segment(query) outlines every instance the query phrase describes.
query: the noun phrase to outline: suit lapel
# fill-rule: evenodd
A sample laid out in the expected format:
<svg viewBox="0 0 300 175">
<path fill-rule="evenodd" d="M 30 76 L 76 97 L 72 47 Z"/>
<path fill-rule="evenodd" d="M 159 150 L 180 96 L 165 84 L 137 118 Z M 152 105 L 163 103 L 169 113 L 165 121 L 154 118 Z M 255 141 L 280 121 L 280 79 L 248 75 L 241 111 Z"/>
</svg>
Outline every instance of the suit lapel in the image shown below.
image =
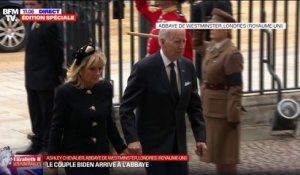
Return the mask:
<svg viewBox="0 0 300 175">
<path fill-rule="evenodd" d="M 219 50 L 216 48 L 215 47 L 215 43 L 213 40 L 208 47 L 207 50 L 206 54 L 207 52 L 207 59 L 212 59 L 216 57 L 220 54 Z"/>
<path fill-rule="evenodd" d="M 183 63 L 182 59 L 179 59 L 177 62 L 178 67 L 178 71 L 180 78 L 181 91 L 179 101 L 177 105 L 179 105 L 181 102 L 185 94 L 185 88 L 184 84 L 186 81 L 186 72 L 185 67 Z"/>
<path fill-rule="evenodd" d="M 232 44 L 231 40 L 228 39 L 221 47 L 222 48 L 218 49 L 220 54 L 222 52 L 225 50 L 230 47 L 232 47 L 233 43 Z"/>
<path fill-rule="evenodd" d="M 212 59 L 218 57 L 220 54 L 221 53 L 229 47 L 233 46 L 232 45 L 232 42 L 229 40 L 225 42 L 219 49 L 215 48 L 215 43 L 214 41 L 209 45 L 207 53 L 208 53 L 208 54 L 207 58 L 210 59 Z"/>
<path fill-rule="evenodd" d="M 168 76 L 167 75 L 166 69 L 161 56 L 160 52 L 157 52 L 153 59 L 155 59 L 155 66 L 156 64 L 155 69 L 157 70 L 153 70 L 156 72 L 156 75 L 158 79 L 163 85 L 167 91 L 170 93 L 168 93 L 170 97 L 174 100 L 174 98 L 171 93 L 171 87 Z"/>
</svg>

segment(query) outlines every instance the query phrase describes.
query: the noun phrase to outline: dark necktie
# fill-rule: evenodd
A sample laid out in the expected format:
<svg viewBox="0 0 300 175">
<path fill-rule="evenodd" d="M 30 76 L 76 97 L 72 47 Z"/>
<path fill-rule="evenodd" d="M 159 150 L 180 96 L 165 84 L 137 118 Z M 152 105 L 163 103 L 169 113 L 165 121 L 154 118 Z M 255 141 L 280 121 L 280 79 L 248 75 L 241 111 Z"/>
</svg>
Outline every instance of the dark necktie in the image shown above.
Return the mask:
<svg viewBox="0 0 300 175">
<path fill-rule="evenodd" d="M 177 84 L 176 73 L 174 68 L 175 64 L 173 62 L 169 64 L 170 68 L 171 68 L 170 71 L 170 77 L 171 91 L 176 103 L 177 103 L 179 98 L 179 94 Z"/>
</svg>

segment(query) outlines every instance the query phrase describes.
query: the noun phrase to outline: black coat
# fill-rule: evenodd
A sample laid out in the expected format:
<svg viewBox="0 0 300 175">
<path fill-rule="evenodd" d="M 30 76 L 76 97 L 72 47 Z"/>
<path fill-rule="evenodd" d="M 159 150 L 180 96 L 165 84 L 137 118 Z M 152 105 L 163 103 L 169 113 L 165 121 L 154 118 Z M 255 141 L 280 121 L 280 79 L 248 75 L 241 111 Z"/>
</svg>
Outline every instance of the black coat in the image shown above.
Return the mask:
<svg viewBox="0 0 300 175">
<path fill-rule="evenodd" d="M 122 152 L 126 147 L 123 142 L 112 118 L 112 87 L 110 83 L 106 81 L 100 81 L 90 90 L 90 94 L 86 88 L 81 90 L 68 83 L 58 87 L 56 91 L 52 123 L 49 142 L 49 154 L 109 154 L 109 142 L 110 140 L 118 153 Z"/>
<path fill-rule="evenodd" d="M 157 53 L 140 61 L 135 65 L 131 74 L 128 80 L 128 84 L 125 91 L 120 108 L 121 123 L 127 144 L 137 141 L 141 142 L 144 154 L 172 154 L 175 146 L 180 154 L 187 154 L 186 139 L 186 134 L 185 113 L 187 112 L 189 117 L 194 135 L 196 141 L 205 141 L 205 131 L 200 98 L 198 94 L 195 71 L 192 62 L 184 58 L 179 59 L 178 62 L 179 71 L 181 82 L 181 93 L 178 104 L 176 105 L 171 94 L 171 87 L 160 52 L 158 51 Z M 134 109 L 137 109 L 135 114 Z"/>
<path fill-rule="evenodd" d="M 63 64 L 64 58 L 63 47 L 63 43 L 60 35 L 59 26 L 55 23 L 37 23 L 33 29 L 28 29 L 29 33 L 27 40 L 25 58 L 25 82 L 26 88 L 40 90 L 49 90 L 53 89 L 61 83 L 60 79 L 63 74 Z"/>
</svg>

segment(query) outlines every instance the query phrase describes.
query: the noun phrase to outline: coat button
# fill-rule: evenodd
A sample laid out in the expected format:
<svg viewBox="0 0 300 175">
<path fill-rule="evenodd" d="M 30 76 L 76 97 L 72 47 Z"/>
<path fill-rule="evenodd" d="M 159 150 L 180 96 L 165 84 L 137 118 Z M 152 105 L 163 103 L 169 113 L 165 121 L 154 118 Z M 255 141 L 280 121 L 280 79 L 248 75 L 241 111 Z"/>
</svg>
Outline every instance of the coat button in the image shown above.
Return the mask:
<svg viewBox="0 0 300 175">
<path fill-rule="evenodd" d="M 92 106 L 88 109 L 95 111 L 96 111 L 96 110 L 95 106 Z"/>
<path fill-rule="evenodd" d="M 94 142 L 92 143 L 96 143 L 97 141 L 98 140 L 94 137 L 93 137 L 90 139 Z"/>
<path fill-rule="evenodd" d="M 92 122 L 92 127 L 94 127 L 98 125 L 98 123 L 96 122 Z"/>
<path fill-rule="evenodd" d="M 92 91 L 91 90 L 87 90 L 86 93 L 87 94 L 92 94 Z"/>
</svg>

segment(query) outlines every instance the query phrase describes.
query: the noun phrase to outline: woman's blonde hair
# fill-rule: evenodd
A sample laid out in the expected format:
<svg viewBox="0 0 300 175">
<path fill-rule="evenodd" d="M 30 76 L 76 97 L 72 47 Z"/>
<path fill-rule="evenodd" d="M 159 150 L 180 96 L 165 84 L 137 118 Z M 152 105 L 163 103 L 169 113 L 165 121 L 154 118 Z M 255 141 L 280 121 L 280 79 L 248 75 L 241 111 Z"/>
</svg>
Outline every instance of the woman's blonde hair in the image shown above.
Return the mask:
<svg viewBox="0 0 300 175">
<path fill-rule="evenodd" d="M 102 52 L 98 51 L 97 51 L 90 55 L 89 55 L 82 59 L 81 63 L 79 65 L 75 62 L 78 61 L 75 59 L 70 67 L 67 72 L 67 74 L 66 83 L 70 83 L 74 86 L 80 89 L 83 89 L 84 87 L 83 81 L 81 76 L 80 73 L 84 68 L 88 68 L 99 63 L 102 69 L 104 68 L 106 61 L 105 55 Z"/>
</svg>

